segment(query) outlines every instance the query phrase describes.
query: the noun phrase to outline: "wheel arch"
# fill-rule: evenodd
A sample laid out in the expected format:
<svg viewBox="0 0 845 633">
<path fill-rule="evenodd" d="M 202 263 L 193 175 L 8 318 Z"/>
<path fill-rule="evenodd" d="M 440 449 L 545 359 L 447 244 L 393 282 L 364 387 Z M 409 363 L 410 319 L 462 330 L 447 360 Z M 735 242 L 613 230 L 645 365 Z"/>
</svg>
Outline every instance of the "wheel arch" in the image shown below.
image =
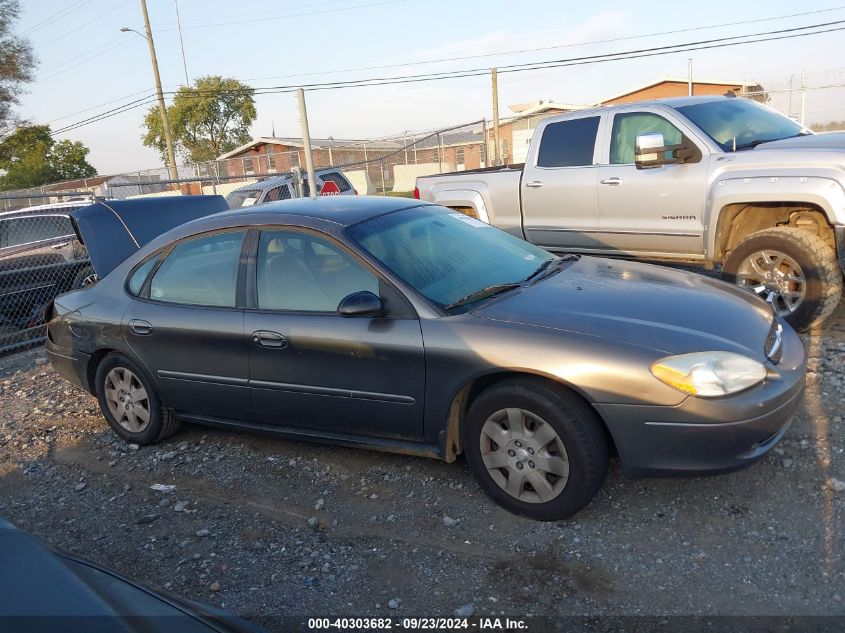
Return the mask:
<svg viewBox="0 0 845 633">
<path fill-rule="evenodd" d="M 467 379 L 453 394 L 447 415 L 446 426 L 441 445 L 443 457 L 448 462 L 453 462 L 463 451 L 461 431 L 466 415 L 475 399 L 484 391 L 506 380 L 519 378 L 535 380 L 540 383 L 558 390 L 564 390 L 578 397 L 596 416 L 604 433 L 611 454 L 617 454 L 616 446 L 608 426 L 601 415 L 582 391 L 576 386 L 557 377 L 542 373 L 523 370 L 496 370 Z"/>
<path fill-rule="evenodd" d="M 713 262 L 724 262 L 730 252 L 746 238 L 753 234 L 766 229 L 786 226 L 809 231 L 819 236 L 836 250 L 836 241 L 835 232 L 825 208 L 818 203 L 806 200 L 784 201 L 750 200 L 744 201 L 727 202 L 719 210 L 717 224 L 710 237 L 709 254 Z"/>
</svg>

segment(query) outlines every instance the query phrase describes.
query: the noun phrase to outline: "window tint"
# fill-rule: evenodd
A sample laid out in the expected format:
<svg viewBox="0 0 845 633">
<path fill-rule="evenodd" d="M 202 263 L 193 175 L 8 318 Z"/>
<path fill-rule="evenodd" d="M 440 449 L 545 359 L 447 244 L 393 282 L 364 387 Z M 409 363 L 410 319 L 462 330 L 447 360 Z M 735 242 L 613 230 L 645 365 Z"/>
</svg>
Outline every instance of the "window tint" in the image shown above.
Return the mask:
<svg viewBox="0 0 845 633">
<path fill-rule="evenodd" d="M 69 218 L 65 216 L 57 215 L 53 216 L 38 216 L 15 218 L 4 220 L 0 225 L 0 247 L 16 246 L 58 237 L 70 236 L 74 234 Z"/>
<path fill-rule="evenodd" d="M 133 295 L 137 296 L 141 291 L 148 275 L 154 267 L 160 256 L 156 255 L 145 262 L 134 271 L 129 280 L 128 285 L 129 292 Z"/>
<path fill-rule="evenodd" d="M 226 197 L 226 201 L 229 209 L 232 209 L 254 205 L 261 196 L 262 192 L 259 190 L 235 190 Z"/>
<path fill-rule="evenodd" d="M 378 279 L 338 246 L 325 239 L 307 234 L 281 230 L 261 232 L 257 265 L 258 307 L 269 309 L 322 312 L 334 312 L 342 299 L 351 293 L 366 290 L 379 295 Z"/>
<path fill-rule="evenodd" d="M 238 271 L 241 249 L 245 234 L 241 231 L 215 234 L 209 236 L 196 238 L 180 244 L 173 249 L 153 276 L 150 289 L 150 298 L 166 302 L 210 306 L 234 307 L 236 303 L 236 292 Z"/>
<path fill-rule="evenodd" d="M 664 118 L 658 115 L 650 113 L 627 113 L 615 115 L 614 119 L 611 142 L 610 157 L 610 164 L 634 164 L 636 135 L 652 132 L 662 133 L 665 145 L 676 145 L 681 143 L 682 134 L 680 130 Z M 671 159 L 671 152 L 667 152 L 667 157 Z"/>
<path fill-rule="evenodd" d="M 545 167 L 564 167 L 592 165 L 595 145 L 600 117 L 588 117 L 578 119 L 553 123 L 547 126 L 544 131 L 539 149 L 538 166 Z"/>
<path fill-rule="evenodd" d="M 287 185 L 282 185 L 269 190 L 266 194 L 263 202 L 268 202 L 282 200 L 291 198 L 290 191 Z"/>
<path fill-rule="evenodd" d="M 328 173 L 322 174 L 319 176 L 321 180 L 325 182 L 328 181 L 334 182 L 342 193 L 349 191 L 351 187 L 347 180 L 343 176 L 336 172 L 330 172 Z"/>
</svg>

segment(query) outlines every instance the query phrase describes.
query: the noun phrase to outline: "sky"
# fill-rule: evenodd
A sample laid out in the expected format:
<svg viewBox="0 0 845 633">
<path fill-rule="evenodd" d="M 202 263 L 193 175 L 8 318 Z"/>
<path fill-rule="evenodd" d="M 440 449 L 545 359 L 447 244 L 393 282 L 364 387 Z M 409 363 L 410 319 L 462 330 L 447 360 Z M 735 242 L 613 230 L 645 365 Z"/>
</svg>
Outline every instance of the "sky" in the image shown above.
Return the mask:
<svg viewBox="0 0 845 633">
<path fill-rule="evenodd" d="M 470 69 L 615 52 L 845 20 L 845 3 L 780 1 L 616 2 L 577 3 L 558 0 L 288 0 L 237 2 L 222 0 L 147 0 L 162 81 L 166 91 L 186 83 L 176 15 L 178 1 L 188 78 L 215 74 L 234 77 L 253 86 L 288 86 L 319 82 Z M 122 26 L 144 31 L 139 0 L 21 0 L 22 14 L 16 31 L 31 40 L 40 63 L 36 78 L 20 101 L 19 115 L 34 123 L 49 123 L 54 130 L 153 93 L 154 83 L 146 41 L 136 34 L 119 32 Z M 543 99 L 575 104 L 590 103 L 667 76 L 686 76 L 688 58 L 693 57 L 693 78 L 758 82 L 773 88 L 798 87 L 803 70 L 807 85 L 845 85 L 845 30 L 809 37 L 598 64 L 499 75 L 500 113 L 511 114 L 507 105 Z M 451 126 L 493 116 L 489 77 L 472 77 L 432 82 L 305 92 L 312 137 L 369 138 Z M 88 160 L 103 174 L 161 167 L 159 153 L 142 145 L 144 106 L 56 136 L 81 141 L 92 150 Z M 257 95 L 258 116 L 250 132 L 255 136 L 300 136 L 295 94 Z M 807 91 L 805 103 L 807 122 L 845 119 L 845 90 L 833 88 Z M 789 95 L 777 92 L 774 103 L 781 109 L 789 108 Z M 792 114 L 797 114 L 800 96 L 792 97 Z M 730 26 L 717 25 L 762 19 L 769 20 Z M 815 10 L 816 14 L 771 19 Z"/>
</svg>

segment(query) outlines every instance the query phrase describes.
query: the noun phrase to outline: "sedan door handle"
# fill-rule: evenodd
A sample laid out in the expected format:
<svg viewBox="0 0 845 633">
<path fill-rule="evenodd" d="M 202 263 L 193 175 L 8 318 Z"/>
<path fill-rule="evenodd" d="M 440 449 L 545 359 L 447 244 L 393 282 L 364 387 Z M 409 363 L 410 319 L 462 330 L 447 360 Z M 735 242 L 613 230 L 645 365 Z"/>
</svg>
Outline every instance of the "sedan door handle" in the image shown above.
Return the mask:
<svg viewBox="0 0 845 633">
<path fill-rule="evenodd" d="M 129 323 L 130 330 L 135 334 L 141 336 L 146 336 L 152 334 L 153 330 L 152 324 L 144 320 L 132 319 Z"/>
<path fill-rule="evenodd" d="M 600 180 L 600 184 L 613 186 L 622 184 L 623 180 L 618 177 L 613 177 L 609 178 Z"/>
<path fill-rule="evenodd" d="M 265 348 L 278 349 L 283 349 L 287 347 L 288 341 L 282 334 L 271 331 L 257 331 L 252 334 L 252 341 L 256 344 Z"/>
<path fill-rule="evenodd" d="M 541 181 L 530 181 L 525 183 L 525 186 L 531 188 L 539 188 L 543 186 L 543 182 Z"/>
<path fill-rule="evenodd" d="M 71 243 L 69 242 L 63 242 L 61 243 L 55 244 L 50 247 L 57 250 L 66 247 Z"/>
</svg>

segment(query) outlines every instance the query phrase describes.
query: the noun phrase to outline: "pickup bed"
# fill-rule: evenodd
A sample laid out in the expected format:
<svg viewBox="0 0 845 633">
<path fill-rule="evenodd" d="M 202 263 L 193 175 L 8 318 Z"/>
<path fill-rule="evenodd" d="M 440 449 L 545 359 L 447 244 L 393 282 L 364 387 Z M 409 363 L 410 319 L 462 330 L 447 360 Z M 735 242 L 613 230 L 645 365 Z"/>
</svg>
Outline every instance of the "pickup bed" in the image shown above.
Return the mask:
<svg viewBox="0 0 845 633">
<path fill-rule="evenodd" d="M 550 117 L 537 124 L 524 165 L 511 165 L 418 178 L 417 197 L 462 211 L 550 250 L 691 263 L 708 267 L 721 266 L 723 277 L 757 293 L 794 326 L 804 329 L 822 322 L 836 307 L 842 292 L 842 273 L 845 266 L 845 134 L 814 134 L 778 112 L 751 100 L 733 97 L 692 97 L 597 108 Z"/>
</svg>

